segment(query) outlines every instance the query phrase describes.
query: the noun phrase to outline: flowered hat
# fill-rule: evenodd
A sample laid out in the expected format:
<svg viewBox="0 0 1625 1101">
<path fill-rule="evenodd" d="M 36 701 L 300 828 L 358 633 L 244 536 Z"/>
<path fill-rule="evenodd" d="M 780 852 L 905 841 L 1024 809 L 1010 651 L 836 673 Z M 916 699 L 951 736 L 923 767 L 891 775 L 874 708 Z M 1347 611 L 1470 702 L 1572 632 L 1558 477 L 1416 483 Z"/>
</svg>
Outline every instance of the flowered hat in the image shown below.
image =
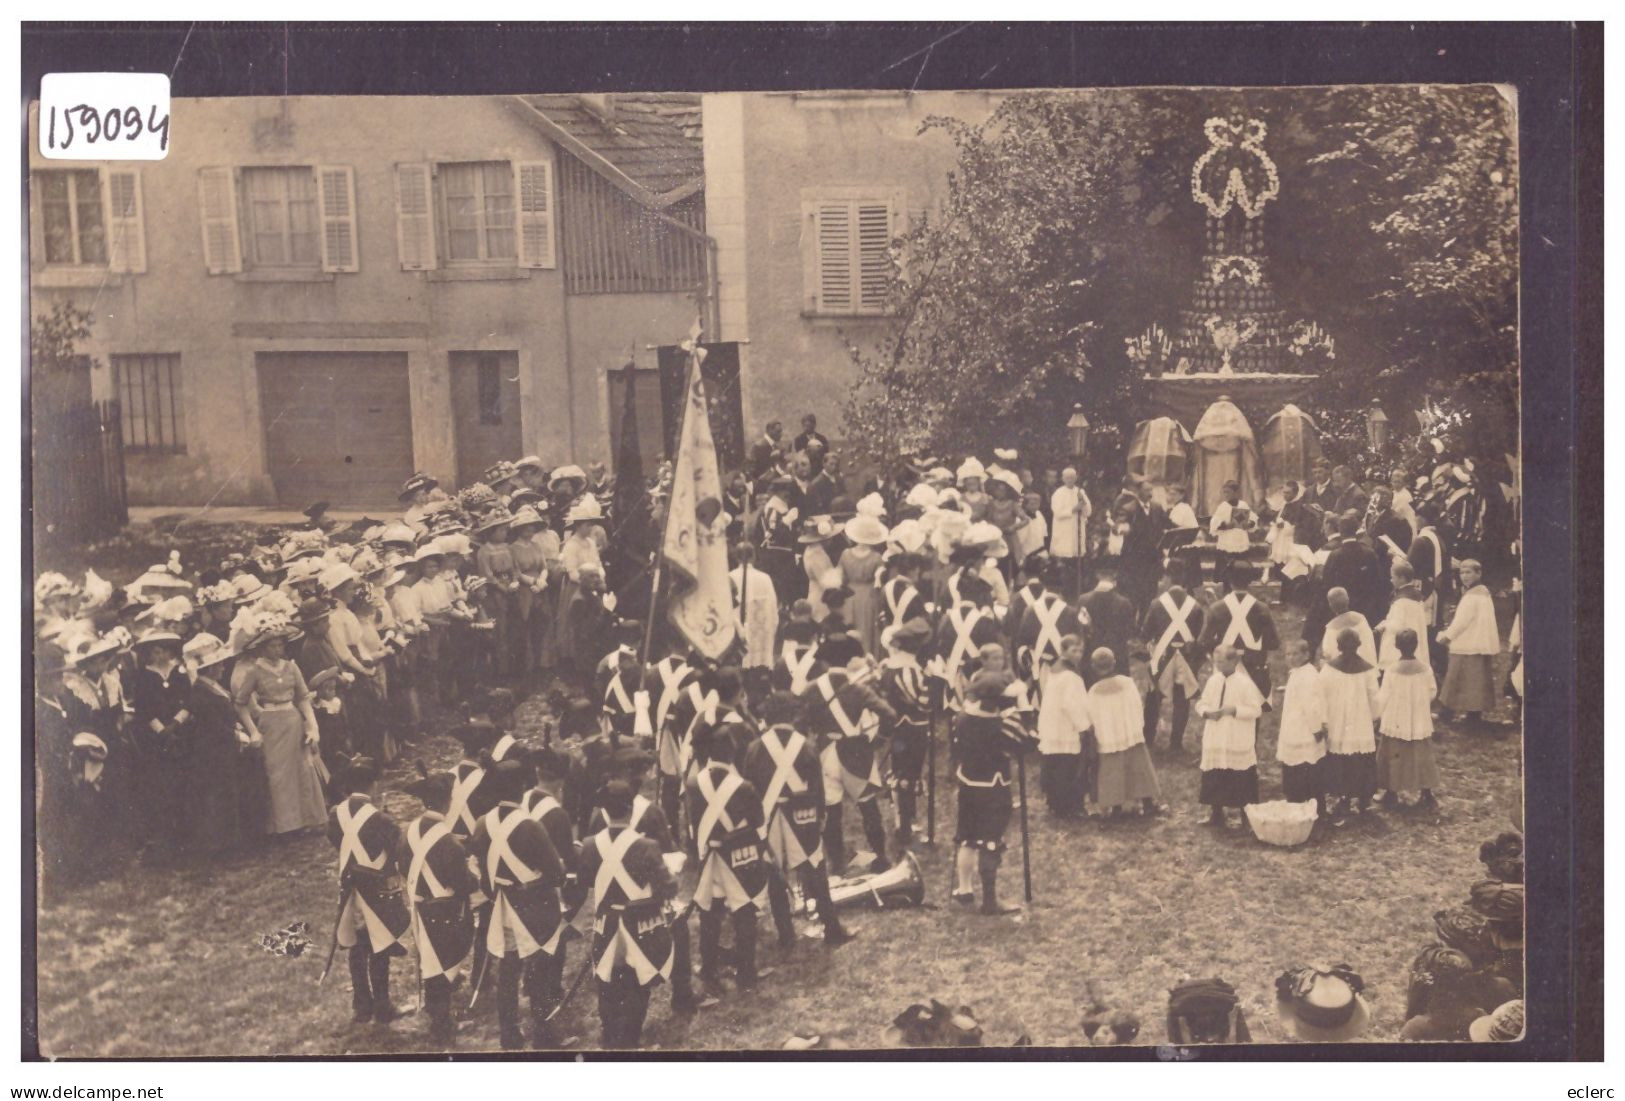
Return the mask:
<svg viewBox="0 0 1625 1101">
<path fill-rule="evenodd" d="M 1362 978 L 1345 963 L 1330 967 L 1317 965 L 1292 969 L 1282 973 L 1276 980 L 1277 1012 L 1285 1030 L 1297 1039 L 1309 1042 L 1343 1042 L 1358 1037 L 1369 1024 L 1370 1009 L 1361 993 L 1364 986 Z"/>
<path fill-rule="evenodd" d="M 1510 1042 L 1520 1040 L 1523 1036 L 1525 1028 L 1524 1002 L 1520 999 L 1507 1002 L 1497 1007 L 1492 1013 L 1479 1017 L 1470 1024 L 1468 1030 L 1470 1039 L 1475 1042 Z"/>
</svg>

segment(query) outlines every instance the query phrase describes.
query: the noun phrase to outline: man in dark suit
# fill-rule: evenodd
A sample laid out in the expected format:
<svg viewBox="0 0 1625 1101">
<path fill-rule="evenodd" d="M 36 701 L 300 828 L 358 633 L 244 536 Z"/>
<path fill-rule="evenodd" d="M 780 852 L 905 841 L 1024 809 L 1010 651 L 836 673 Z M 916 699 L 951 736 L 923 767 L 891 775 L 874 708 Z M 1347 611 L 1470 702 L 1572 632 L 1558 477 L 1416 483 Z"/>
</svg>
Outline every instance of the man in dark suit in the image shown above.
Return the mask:
<svg viewBox="0 0 1625 1101">
<path fill-rule="evenodd" d="M 782 451 L 782 441 L 783 427 L 782 422 L 775 420 L 770 422 L 765 426 L 763 436 L 751 445 L 748 473 L 752 483 L 757 483 L 775 467 Z"/>
<path fill-rule="evenodd" d="M 802 419 L 802 432 L 794 440 L 794 450 L 807 453 L 813 464 L 813 475 L 822 473 L 824 458 L 829 452 L 829 440 L 817 431 L 817 420 L 814 414 L 808 413 Z"/>
<path fill-rule="evenodd" d="M 1109 560 L 1096 567 L 1097 587 L 1082 597 L 1080 603 L 1089 617 L 1091 640 L 1095 646 L 1109 648 L 1116 659 L 1116 672 L 1122 675 L 1129 672 L 1129 640 L 1137 633 L 1138 617 L 1135 606 L 1117 587 L 1117 565 Z M 1085 669 L 1085 681 L 1091 684 L 1097 677 L 1092 670 Z"/>
<path fill-rule="evenodd" d="M 1346 466 L 1340 465 L 1332 469 L 1329 491 L 1331 495 L 1329 500 L 1323 503 L 1330 514 L 1341 516 L 1352 511 L 1358 516 L 1363 515 L 1368 505 L 1368 497 L 1364 490 L 1354 481 L 1351 469 Z"/>
<path fill-rule="evenodd" d="M 1380 623 L 1386 616 L 1391 596 L 1391 589 L 1387 573 L 1376 552 L 1358 538 L 1361 520 L 1358 513 L 1344 513 L 1338 521 L 1339 542 L 1329 552 L 1322 574 L 1327 590 L 1340 587 L 1348 591 L 1351 608 L 1366 617 L 1368 623 Z"/>
<path fill-rule="evenodd" d="M 1412 537 L 1409 521 L 1392 510 L 1393 492 L 1389 487 L 1379 485 L 1373 489 L 1370 502 L 1364 517 L 1362 528 L 1383 566 L 1385 573 L 1397 559 L 1404 558 L 1408 552 Z"/>
</svg>

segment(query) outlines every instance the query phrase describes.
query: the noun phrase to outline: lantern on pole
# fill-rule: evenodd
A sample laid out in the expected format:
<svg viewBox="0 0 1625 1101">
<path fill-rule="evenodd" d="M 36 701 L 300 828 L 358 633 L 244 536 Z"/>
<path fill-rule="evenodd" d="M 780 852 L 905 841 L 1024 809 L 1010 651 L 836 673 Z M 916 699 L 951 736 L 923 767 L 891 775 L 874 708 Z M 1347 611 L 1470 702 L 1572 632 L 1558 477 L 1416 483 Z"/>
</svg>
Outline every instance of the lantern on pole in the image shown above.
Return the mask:
<svg viewBox="0 0 1625 1101">
<path fill-rule="evenodd" d="M 1366 414 L 1366 425 L 1369 445 L 1374 452 L 1381 452 L 1386 448 L 1389 434 L 1389 420 L 1377 400 L 1373 400 Z"/>
<path fill-rule="evenodd" d="M 1091 426 L 1085 414 L 1081 403 L 1075 403 L 1072 413 L 1066 425 L 1071 450 L 1081 467 L 1086 459 L 1088 438 Z"/>
</svg>

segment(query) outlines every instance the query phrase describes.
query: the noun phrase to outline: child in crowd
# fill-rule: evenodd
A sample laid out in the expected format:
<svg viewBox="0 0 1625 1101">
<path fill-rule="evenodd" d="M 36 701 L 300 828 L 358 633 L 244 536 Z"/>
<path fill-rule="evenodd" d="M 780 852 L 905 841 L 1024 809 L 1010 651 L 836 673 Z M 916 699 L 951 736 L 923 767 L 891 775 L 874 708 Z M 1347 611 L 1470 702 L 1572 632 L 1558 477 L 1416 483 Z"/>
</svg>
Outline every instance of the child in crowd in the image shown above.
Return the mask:
<svg viewBox="0 0 1625 1101">
<path fill-rule="evenodd" d="M 1430 708 L 1435 692 L 1435 683 L 1431 668 L 1415 657 L 1419 641 L 1417 631 L 1407 628 L 1398 632 L 1394 643 L 1400 659 L 1386 674 L 1378 694 L 1379 731 L 1381 736 L 1378 754 L 1378 784 L 1384 791 L 1382 803 L 1397 806 L 1401 792 L 1420 792 L 1419 806 L 1431 808 L 1437 805 L 1432 788 L 1439 782 L 1432 744 L 1433 723 Z"/>
</svg>

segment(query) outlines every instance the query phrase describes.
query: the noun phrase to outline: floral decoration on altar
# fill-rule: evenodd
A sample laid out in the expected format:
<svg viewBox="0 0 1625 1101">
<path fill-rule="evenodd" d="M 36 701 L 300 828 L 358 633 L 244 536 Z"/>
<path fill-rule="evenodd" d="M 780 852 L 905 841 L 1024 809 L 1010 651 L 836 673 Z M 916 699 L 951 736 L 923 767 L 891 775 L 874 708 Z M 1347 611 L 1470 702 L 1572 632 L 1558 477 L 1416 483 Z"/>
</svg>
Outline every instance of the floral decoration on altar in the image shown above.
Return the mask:
<svg viewBox="0 0 1625 1101">
<path fill-rule="evenodd" d="M 1203 124 L 1210 146 L 1193 165 L 1191 180 L 1192 197 L 1215 218 L 1222 217 L 1236 204 L 1250 220 L 1261 214 L 1265 204 L 1279 194 L 1279 176 L 1275 165 L 1261 146 L 1268 130 L 1261 120 L 1211 117 Z"/>
</svg>

